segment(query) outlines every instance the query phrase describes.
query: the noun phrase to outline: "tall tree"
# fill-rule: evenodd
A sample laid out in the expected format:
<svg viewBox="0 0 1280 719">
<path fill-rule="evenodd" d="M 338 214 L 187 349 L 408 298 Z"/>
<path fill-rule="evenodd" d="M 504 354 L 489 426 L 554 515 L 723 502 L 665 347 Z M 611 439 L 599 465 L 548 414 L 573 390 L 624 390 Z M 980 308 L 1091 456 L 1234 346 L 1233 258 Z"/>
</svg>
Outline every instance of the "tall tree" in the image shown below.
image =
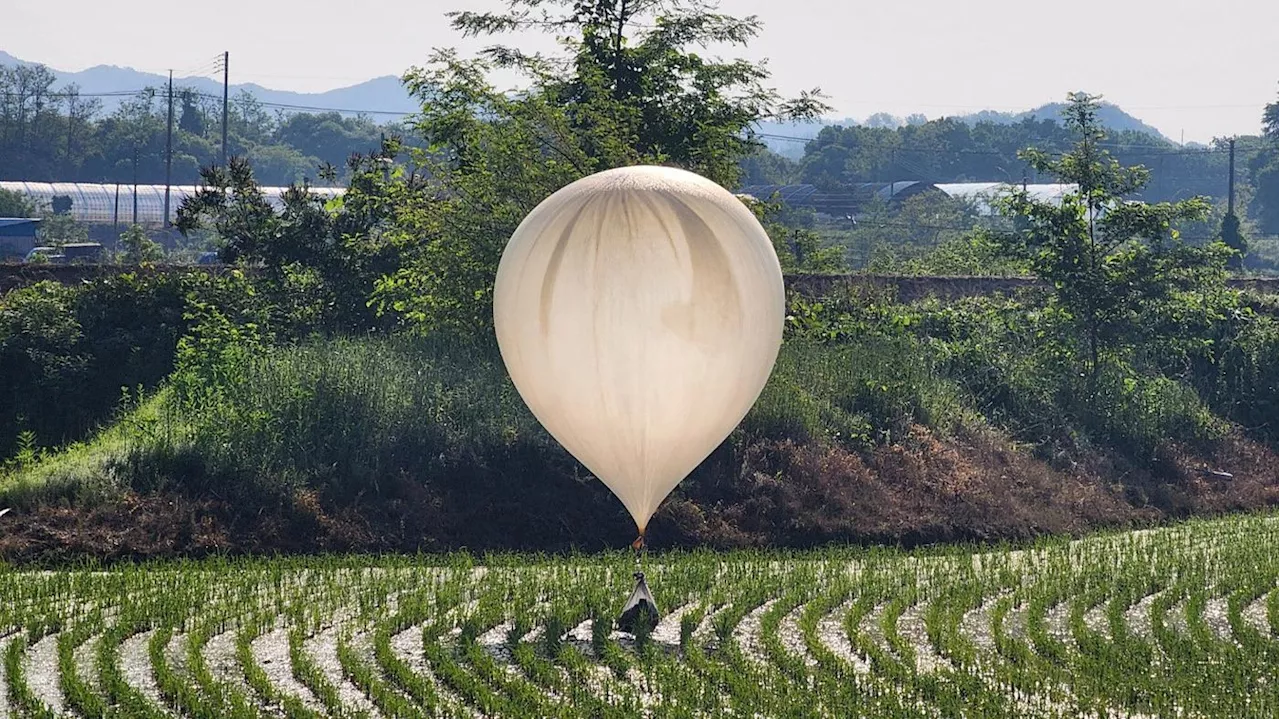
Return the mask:
<svg viewBox="0 0 1280 719">
<path fill-rule="evenodd" d="M 462 59 L 449 50 L 436 53 L 430 66 L 408 72 L 406 84 L 424 104 L 414 129 L 429 145 L 414 158 L 430 180 L 395 203 L 393 221 L 383 237 L 400 248 L 407 264 L 380 282 L 374 299 L 378 306 L 425 328 L 454 327 L 480 330 L 489 326 L 492 278 L 504 244 L 520 220 L 547 195 L 581 176 L 612 167 L 644 163 L 670 164 L 692 170 L 732 188 L 740 178 L 739 160 L 759 147 L 752 131 L 758 121 L 770 117 L 810 117 L 824 109 L 815 91 L 788 102 L 764 85 L 768 75 L 762 64 L 739 60 L 722 61 L 701 54 L 711 44 L 743 45 L 760 30 L 757 18 L 737 19 L 690 0 L 510 0 L 504 13 L 452 13 L 452 24 L 467 37 L 532 30 L 556 33 L 564 53 L 549 57 L 502 45 L 488 47 L 478 59 Z M 517 69 L 529 82 L 519 93 L 498 92 L 486 79 L 495 68 Z"/>
<path fill-rule="evenodd" d="M 769 76 L 764 64 L 740 59 L 723 61 L 699 53 L 714 44 L 744 47 L 761 29 L 756 16 L 740 18 L 714 12 L 714 6 L 688 0 L 508 0 L 505 13 L 451 12 L 452 24 L 467 38 L 530 30 L 556 34 L 566 54 L 553 59 L 504 45 L 489 46 L 483 53 L 495 66 L 516 68 L 530 75 L 538 92 L 565 106 L 569 128 L 579 136 L 587 156 L 608 166 L 642 162 L 665 162 L 694 170 L 724 185 L 734 186 L 739 178 L 738 160 L 759 146 L 752 129 L 759 120 L 809 118 L 825 110 L 817 91 L 803 93 L 793 101 L 784 101 L 763 83 Z"/>
<path fill-rule="evenodd" d="M 1280 233 L 1280 163 L 1278 159 L 1280 136 L 1280 103 L 1270 103 L 1264 109 L 1262 125 L 1264 145 L 1249 161 L 1248 168 L 1254 195 L 1249 208 L 1250 215 L 1256 223 L 1259 231 L 1266 235 L 1274 236 Z"/>
<path fill-rule="evenodd" d="M 1206 217 L 1210 205 L 1202 198 L 1151 204 L 1130 199 L 1148 182 L 1151 173 L 1141 166 L 1123 167 L 1102 145 L 1107 136 L 1097 119 L 1099 97 L 1073 92 L 1064 111 L 1064 124 L 1076 137 L 1075 145 L 1061 156 L 1036 148 L 1019 155 L 1039 172 L 1076 186 L 1058 203 L 1038 199 L 1020 189 L 998 203 L 1003 213 L 1018 220 L 1021 230 L 998 236 L 1006 253 L 1029 262 L 1032 271 L 1053 286 L 1055 308 L 1068 317 L 1082 339 L 1086 376 L 1095 378 L 1103 361 L 1159 331 L 1160 323 L 1153 321 L 1156 313 L 1180 293 L 1222 281 L 1227 249 L 1219 242 L 1196 247 L 1181 240 L 1175 226 L 1180 222 L 1197 221 Z"/>
<path fill-rule="evenodd" d="M 1271 103 L 1264 107 L 1263 120 L 1263 135 L 1274 142 L 1280 135 L 1280 103 Z"/>
</svg>

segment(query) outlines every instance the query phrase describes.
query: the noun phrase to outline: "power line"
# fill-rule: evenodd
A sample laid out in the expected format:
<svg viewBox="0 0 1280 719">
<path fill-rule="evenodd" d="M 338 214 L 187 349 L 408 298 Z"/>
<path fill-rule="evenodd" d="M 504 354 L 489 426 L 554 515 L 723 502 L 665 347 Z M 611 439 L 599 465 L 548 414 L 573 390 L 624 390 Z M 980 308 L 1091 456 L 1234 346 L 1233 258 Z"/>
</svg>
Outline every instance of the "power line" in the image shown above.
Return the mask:
<svg viewBox="0 0 1280 719">
<path fill-rule="evenodd" d="M 40 94 L 24 93 L 20 93 L 9 91 L 0 91 L 0 95 L 7 97 L 43 98 L 60 97 L 74 97 L 78 98 L 95 97 L 127 97 L 136 95 L 146 91 L 147 90 L 128 90 L 97 92 L 92 93 L 80 92 L 72 92 L 64 90 Z"/>
<path fill-rule="evenodd" d="M 1175 144 L 1162 145 L 1114 143 L 1097 143 L 1099 147 L 1129 151 L 1136 150 L 1153 150 L 1150 154 L 1171 155 L 1198 155 L 1227 152 L 1224 148 L 1211 147 L 1187 149 L 1181 148 Z M 941 148 L 910 148 L 873 141 L 860 141 L 849 149 L 866 147 L 912 153 L 925 154 L 971 154 L 1007 157 L 1006 153 L 996 150 L 959 149 Z M 773 133 L 756 133 L 755 137 L 785 141 L 809 143 L 819 139 L 818 136 L 810 137 L 792 136 Z"/>
<path fill-rule="evenodd" d="M 314 111 L 335 112 L 353 114 L 406 116 L 415 114 L 411 111 L 401 111 L 366 109 L 360 109 L 314 106 L 286 103 L 271 102 L 258 100 L 257 104 L 267 107 L 305 111 Z M 196 95 L 212 99 L 221 99 L 220 97 L 205 93 L 195 93 Z"/>
<path fill-rule="evenodd" d="M 1229 154 L 1225 147 L 1181 148 L 1175 145 L 1128 145 L 1122 142 L 1106 142 L 1097 144 L 1106 150 L 1113 150 L 1125 155 L 1134 155 L 1152 157 L 1186 157 Z M 882 142 L 870 142 L 860 141 L 853 146 L 832 145 L 838 147 L 845 147 L 855 150 L 866 148 L 917 155 L 976 155 L 992 157 L 1010 157 L 1010 153 L 998 150 L 969 150 L 965 148 L 930 147 L 902 147 Z M 797 137 L 771 133 L 756 133 L 755 137 L 766 139 L 777 139 L 788 142 L 802 142 L 807 143 L 817 141 L 818 137 Z M 1061 155 L 1061 152 L 1050 152 L 1050 155 Z"/>
</svg>

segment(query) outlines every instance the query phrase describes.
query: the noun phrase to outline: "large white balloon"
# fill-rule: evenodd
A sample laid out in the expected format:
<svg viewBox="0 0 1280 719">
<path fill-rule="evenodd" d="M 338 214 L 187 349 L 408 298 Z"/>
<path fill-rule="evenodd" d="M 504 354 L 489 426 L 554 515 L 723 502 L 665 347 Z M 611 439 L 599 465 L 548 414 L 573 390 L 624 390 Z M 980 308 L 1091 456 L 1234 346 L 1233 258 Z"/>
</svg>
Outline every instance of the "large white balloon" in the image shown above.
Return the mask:
<svg viewBox="0 0 1280 719">
<path fill-rule="evenodd" d="M 777 256 L 762 226 L 738 198 L 704 177 L 674 168 L 639 166 L 605 171 L 576 181 L 541 202 L 516 229 L 501 258 L 494 288 L 494 323 L 502 356 L 517 390 L 544 427 L 622 500 L 642 533 L 664 497 L 728 435 L 751 407 L 768 378 L 780 347 L 785 309 L 783 281 Z"/>
</svg>

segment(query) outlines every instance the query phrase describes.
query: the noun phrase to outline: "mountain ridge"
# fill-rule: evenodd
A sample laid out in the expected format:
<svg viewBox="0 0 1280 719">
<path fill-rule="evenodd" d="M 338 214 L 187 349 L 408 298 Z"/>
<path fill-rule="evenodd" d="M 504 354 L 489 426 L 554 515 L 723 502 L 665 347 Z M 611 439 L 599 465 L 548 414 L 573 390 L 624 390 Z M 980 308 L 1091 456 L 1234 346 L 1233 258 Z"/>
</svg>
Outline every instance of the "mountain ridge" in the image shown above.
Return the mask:
<svg viewBox="0 0 1280 719">
<path fill-rule="evenodd" d="M 351 85 L 316 93 L 271 89 L 256 83 L 232 83 L 229 89 L 232 97 L 242 90 L 250 91 L 265 106 L 323 111 L 356 111 L 391 119 L 414 112 L 418 109 L 395 75 L 385 75 Z M 103 64 L 72 72 L 49 68 L 56 78 L 59 89 L 74 83 L 83 95 L 96 95 L 141 90 L 147 87 L 163 88 L 168 82 L 167 76 L 119 66 Z M 175 87 L 189 87 L 201 93 L 221 97 L 223 84 L 209 76 L 174 77 Z M 21 59 L 0 50 L 0 65 L 29 65 L 40 64 Z M 110 112 L 126 98 L 101 96 L 103 112 Z"/>
<path fill-rule="evenodd" d="M 408 95 L 397 76 L 386 75 L 326 91 L 309 93 L 268 88 L 256 83 L 235 83 L 230 86 L 231 97 L 242 91 L 248 91 L 267 107 L 316 111 L 338 111 L 347 114 L 367 114 L 379 120 L 392 120 L 417 111 L 419 105 Z M 104 64 L 72 72 L 51 68 L 60 88 L 75 83 L 83 95 L 97 95 L 141 90 L 146 87 L 164 88 L 168 77 L 131 68 Z M 914 114 L 904 118 L 881 112 L 860 121 L 855 118 L 821 119 L 813 123 L 761 123 L 759 129 L 766 134 L 784 135 L 791 139 L 764 139 L 770 148 L 781 154 L 797 157 L 803 154 L 803 143 L 796 140 L 815 137 L 822 127 L 834 125 L 861 125 L 895 127 L 927 121 L 922 114 Z M 1016 123 L 1026 118 L 1058 120 L 1063 102 L 1046 102 L 1040 106 L 1019 112 L 983 110 L 953 117 L 969 124 L 987 121 L 1002 124 Z M 1102 124 L 1112 131 L 1135 130 L 1168 142 L 1173 142 L 1155 128 L 1113 104 L 1104 104 L 1099 113 Z M 222 84 L 210 76 L 174 78 L 175 86 L 190 87 L 203 94 L 221 98 Z M 110 112 L 127 98 L 123 96 L 100 96 L 103 112 Z M 0 65 L 40 64 L 20 59 L 0 50 Z"/>
</svg>

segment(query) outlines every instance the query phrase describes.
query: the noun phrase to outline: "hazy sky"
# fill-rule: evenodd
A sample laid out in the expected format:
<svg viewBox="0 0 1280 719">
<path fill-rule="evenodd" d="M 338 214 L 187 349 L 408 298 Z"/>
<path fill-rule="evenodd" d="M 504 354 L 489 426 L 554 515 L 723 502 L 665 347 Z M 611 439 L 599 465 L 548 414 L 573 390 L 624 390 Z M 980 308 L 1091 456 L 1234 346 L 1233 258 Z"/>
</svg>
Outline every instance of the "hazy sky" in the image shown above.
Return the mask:
<svg viewBox="0 0 1280 719">
<path fill-rule="evenodd" d="M 818 86 L 829 95 L 837 117 L 864 117 L 879 110 L 902 116 L 917 111 L 931 117 L 983 109 L 1024 110 L 1078 89 L 1101 94 L 1175 139 L 1206 141 L 1215 136 L 1257 132 L 1262 105 L 1275 100 L 1280 79 L 1280 4 L 1275 0 L 1078 0 L 1056 4 L 1034 0 L 937 0 L 849 2 L 845 0 L 723 0 L 720 10 L 737 15 L 757 14 L 765 25 L 761 37 L 737 55 L 770 59 L 774 85 L 785 93 Z M 399 73 L 424 60 L 432 47 L 453 46 L 473 51 L 480 43 L 460 41 L 443 16 L 450 9 L 498 9 L 499 0 L 310 0 L 298 4 L 260 0 L 220 0 L 212 5 L 155 0 L 124 0 L 106 5 L 99 0 L 6 0 L 0 29 L 0 51 L 67 71 L 107 63 L 152 71 L 208 69 L 215 55 L 230 50 L 232 82 L 256 82 L 267 87 L 311 91 L 349 85 L 374 76 Z M 525 45 L 550 47 L 548 39 L 537 36 Z"/>
</svg>

